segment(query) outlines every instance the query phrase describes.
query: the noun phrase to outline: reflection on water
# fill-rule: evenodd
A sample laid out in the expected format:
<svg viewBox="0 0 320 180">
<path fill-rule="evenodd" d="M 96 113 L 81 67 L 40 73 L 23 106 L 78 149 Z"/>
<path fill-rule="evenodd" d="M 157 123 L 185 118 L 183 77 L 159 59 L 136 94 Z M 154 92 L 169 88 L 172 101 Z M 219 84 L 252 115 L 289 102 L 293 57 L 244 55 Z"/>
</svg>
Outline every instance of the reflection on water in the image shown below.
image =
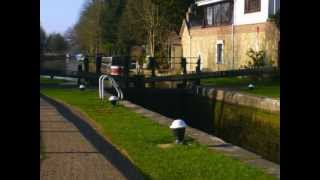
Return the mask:
<svg viewBox="0 0 320 180">
<path fill-rule="evenodd" d="M 57 59 L 55 60 L 47 60 L 42 62 L 41 67 L 41 68 L 45 69 L 56 70 L 73 71 L 77 71 L 77 68 L 80 63 L 75 60 L 63 59 Z"/>
</svg>

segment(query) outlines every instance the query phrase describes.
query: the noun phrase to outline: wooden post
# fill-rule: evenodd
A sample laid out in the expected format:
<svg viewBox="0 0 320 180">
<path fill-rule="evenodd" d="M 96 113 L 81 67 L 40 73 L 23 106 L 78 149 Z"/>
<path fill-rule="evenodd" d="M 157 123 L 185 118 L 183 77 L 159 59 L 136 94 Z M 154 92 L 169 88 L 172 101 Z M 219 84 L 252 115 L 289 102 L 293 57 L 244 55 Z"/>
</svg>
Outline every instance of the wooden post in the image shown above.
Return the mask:
<svg viewBox="0 0 320 180">
<path fill-rule="evenodd" d="M 124 61 L 124 69 L 123 73 L 124 77 L 124 83 L 125 87 L 128 87 L 128 81 L 130 69 L 130 63 L 131 61 L 130 56 L 124 56 L 123 59 L 124 57 L 123 63 Z"/>
<path fill-rule="evenodd" d="M 89 72 L 89 58 L 87 54 L 84 59 L 84 63 L 83 61 L 84 67 L 84 72 L 87 73 Z"/>
<path fill-rule="evenodd" d="M 201 72 L 200 67 L 201 63 L 201 59 L 199 55 L 197 62 L 196 73 L 199 74 Z M 200 79 L 199 77 L 196 81 L 195 79 L 195 85 L 200 85 Z"/>
<path fill-rule="evenodd" d="M 82 74 L 83 71 L 82 70 L 82 66 L 80 63 L 78 66 L 78 82 L 77 80 L 78 87 L 81 83 L 81 79 L 82 77 L 81 78 Z"/>
<path fill-rule="evenodd" d="M 186 59 L 187 58 L 183 57 L 181 59 L 181 67 L 183 71 L 183 75 L 186 75 L 187 73 L 186 66 L 187 64 Z M 181 85 L 185 88 L 187 84 L 187 81 L 185 80 L 183 80 L 183 85 Z"/>
<path fill-rule="evenodd" d="M 96 59 L 96 72 L 99 76 L 101 73 L 101 67 L 102 59 L 101 54 L 97 54 Z"/>
<path fill-rule="evenodd" d="M 151 76 L 154 77 L 156 76 L 155 71 L 156 66 L 156 62 L 154 57 L 149 57 L 149 61 L 151 70 L 152 72 Z M 152 82 L 151 85 L 154 89 L 155 87 L 155 82 Z"/>
</svg>

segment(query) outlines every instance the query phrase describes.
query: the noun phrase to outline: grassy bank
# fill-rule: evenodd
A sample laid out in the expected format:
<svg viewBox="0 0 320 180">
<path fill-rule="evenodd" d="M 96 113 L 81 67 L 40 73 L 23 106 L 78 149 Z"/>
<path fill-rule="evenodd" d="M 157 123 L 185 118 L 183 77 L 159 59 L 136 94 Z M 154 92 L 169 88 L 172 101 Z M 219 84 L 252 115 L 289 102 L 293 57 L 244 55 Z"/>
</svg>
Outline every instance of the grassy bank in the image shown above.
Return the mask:
<svg viewBox="0 0 320 180">
<path fill-rule="evenodd" d="M 87 90 L 82 92 L 76 89 L 44 88 L 40 91 L 49 96 L 63 101 L 75 107 L 78 107 L 97 123 L 101 128 L 106 136 L 117 146 L 121 148 L 146 177 L 148 179 L 217 179 L 232 180 L 236 179 L 240 180 L 257 179 L 276 179 L 274 177 L 267 175 L 262 171 L 239 161 L 226 156 L 218 152 L 210 151 L 208 148 L 193 141 L 189 137 L 188 145 L 174 145 L 169 148 L 160 148 L 158 144 L 166 144 L 174 141 L 172 133 L 168 127 L 164 127 L 140 115 L 130 111 L 126 108 L 121 106 L 113 107 L 107 103 L 101 104 L 98 98 L 98 94 L 97 90 Z"/>
<path fill-rule="evenodd" d="M 270 79 L 272 78 L 266 78 L 258 80 L 252 80 L 251 78 L 247 77 L 240 78 L 238 77 L 228 77 L 224 78 L 215 78 L 205 79 L 201 80 L 201 85 L 218 87 L 225 88 L 229 88 L 237 90 L 241 92 L 243 92 L 260 96 L 266 96 L 274 98 L 280 98 L 280 79 L 278 78 Z M 247 88 L 250 83 L 254 84 L 255 88 L 251 90 Z"/>
<path fill-rule="evenodd" d="M 53 79 L 45 77 L 40 77 L 40 84 L 43 85 L 58 85 L 60 83 L 67 82 L 66 80 L 62 79 L 55 79 L 55 78 Z"/>
</svg>

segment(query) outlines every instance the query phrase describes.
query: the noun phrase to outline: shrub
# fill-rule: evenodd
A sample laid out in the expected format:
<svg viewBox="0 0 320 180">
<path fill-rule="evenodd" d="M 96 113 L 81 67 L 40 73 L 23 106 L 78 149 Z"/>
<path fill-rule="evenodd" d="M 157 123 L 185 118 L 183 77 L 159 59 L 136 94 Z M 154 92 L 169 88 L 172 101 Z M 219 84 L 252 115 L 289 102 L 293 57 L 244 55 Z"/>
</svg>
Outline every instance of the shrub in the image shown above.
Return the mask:
<svg viewBox="0 0 320 180">
<path fill-rule="evenodd" d="M 264 50 L 254 51 L 251 47 L 247 53 L 247 55 L 251 58 L 251 62 L 250 60 L 246 66 L 245 64 L 245 68 L 251 68 L 262 67 L 266 65 L 265 60 L 266 54 Z"/>
</svg>

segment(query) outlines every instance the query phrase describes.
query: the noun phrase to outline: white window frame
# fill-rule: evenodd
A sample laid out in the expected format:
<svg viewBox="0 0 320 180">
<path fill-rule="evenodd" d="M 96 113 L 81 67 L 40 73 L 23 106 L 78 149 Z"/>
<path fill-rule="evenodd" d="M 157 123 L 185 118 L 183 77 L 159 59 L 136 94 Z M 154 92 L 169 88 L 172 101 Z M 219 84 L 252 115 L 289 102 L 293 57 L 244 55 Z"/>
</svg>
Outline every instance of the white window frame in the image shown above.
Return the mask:
<svg viewBox="0 0 320 180">
<path fill-rule="evenodd" d="M 217 40 L 216 45 L 216 64 L 224 64 L 224 54 L 223 56 L 224 52 L 224 41 L 222 40 Z M 222 51 L 221 56 L 221 63 L 218 63 L 218 45 L 220 45 L 221 43 L 222 47 L 221 53 Z"/>
</svg>

